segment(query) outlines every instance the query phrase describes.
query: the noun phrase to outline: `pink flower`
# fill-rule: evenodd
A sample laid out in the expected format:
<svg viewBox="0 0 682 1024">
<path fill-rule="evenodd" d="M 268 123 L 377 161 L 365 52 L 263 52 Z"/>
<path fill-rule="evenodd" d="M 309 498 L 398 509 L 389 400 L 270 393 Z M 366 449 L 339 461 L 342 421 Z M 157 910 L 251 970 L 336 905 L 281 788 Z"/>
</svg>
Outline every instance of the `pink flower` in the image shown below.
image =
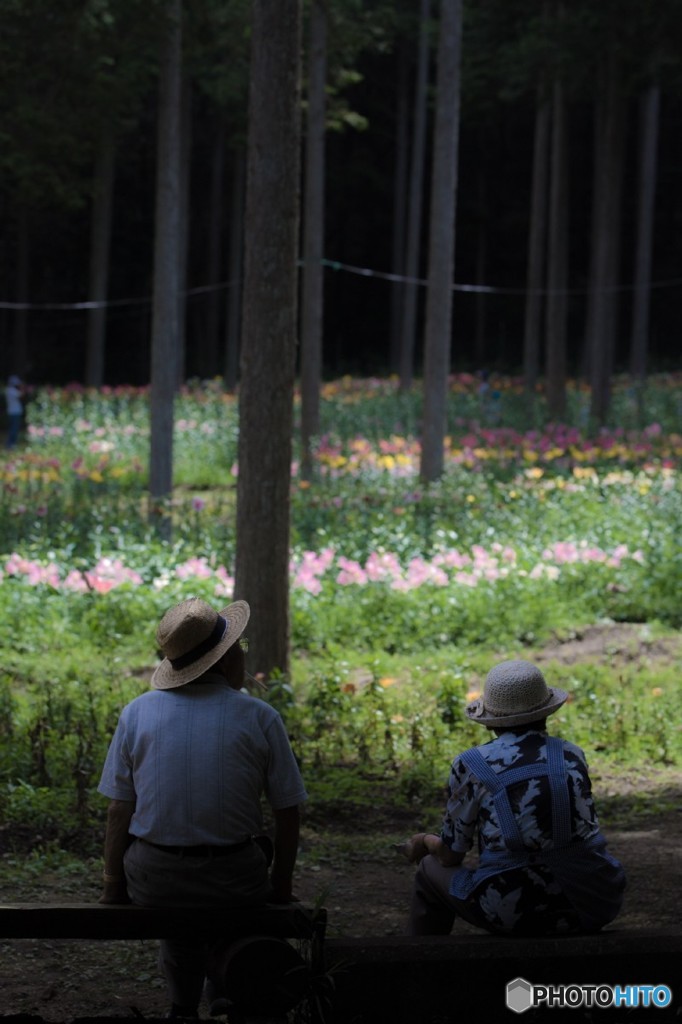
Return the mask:
<svg viewBox="0 0 682 1024">
<path fill-rule="evenodd" d="M 353 584 L 364 585 L 367 581 L 367 575 L 358 562 L 341 557 L 338 561 L 340 571 L 337 576 L 337 583 L 341 585 L 349 585 Z"/>
<path fill-rule="evenodd" d="M 186 580 L 192 578 L 197 578 L 204 579 L 209 578 L 213 575 L 213 571 L 207 562 L 205 558 L 191 558 L 184 563 L 176 567 L 176 575 L 182 580 Z"/>
</svg>

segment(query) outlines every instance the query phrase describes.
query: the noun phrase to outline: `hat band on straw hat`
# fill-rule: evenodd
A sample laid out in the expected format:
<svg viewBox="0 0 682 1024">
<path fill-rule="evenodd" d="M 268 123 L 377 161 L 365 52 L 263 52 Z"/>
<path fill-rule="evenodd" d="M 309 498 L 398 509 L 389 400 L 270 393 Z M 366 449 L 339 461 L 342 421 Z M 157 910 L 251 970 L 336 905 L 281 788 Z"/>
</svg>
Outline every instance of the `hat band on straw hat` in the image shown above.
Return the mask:
<svg viewBox="0 0 682 1024">
<path fill-rule="evenodd" d="M 206 639 L 186 653 L 176 658 L 170 658 L 168 659 L 173 669 L 178 670 L 191 665 L 217 646 L 225 634 L 227 627 L 227 621 L 222 615 L 217 615 L 216 622 L 212 631 Z"/>
</svg>

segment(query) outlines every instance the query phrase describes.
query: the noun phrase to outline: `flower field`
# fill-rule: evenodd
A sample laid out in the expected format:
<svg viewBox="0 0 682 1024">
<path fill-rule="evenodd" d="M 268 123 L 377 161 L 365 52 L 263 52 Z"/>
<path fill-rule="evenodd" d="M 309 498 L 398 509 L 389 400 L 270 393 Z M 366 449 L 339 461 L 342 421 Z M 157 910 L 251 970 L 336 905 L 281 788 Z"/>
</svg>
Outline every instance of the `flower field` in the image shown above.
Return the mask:
<svg viewBox="0 0 682 1024">
<path fill-rule="evenodd" d="M 394 381 L 343 380 L 326 386 L 312 482 L 299 478 L 297 457 L 292 466 L 291 584 L 293 672 L 271 688 L 305 760 L 317 765 L 370 761 L 379 771 L 396 771 L 408 787 L 435 763 L 446 764 L 453 742 L 474 742 L 460 708 L 495 659 L 531 655 L 536 648 L 597 622 L 638 622 L 645 637 L 677 635 L 682 625 L 681 377 L 669 375 L 651 379 L 644 393 L 617 381 L 612 427 L 590 432 L 586 423 L 587 395 L 578 386 L 570 389 L 567 423 L 545 424 L 541 393 L 531 406 L 515 380 L 499 379 L 484 394 L 473 376 L 452 379 L 445 476 L 428 488 L 419 481 L 419 395 L 400 393 Z M 187 390 L 177 399 L 172 540 L 160 541 L 149 526 L 147 500 L 148 395 L 143 391 L 42 390 L 29 405 L 25 444 L 0 459 L 0 635 L 4 655 L 0 683 L 0 808 L 10 820 L 46 819 L 63 801 L 82 816 L 92 813 L 91 790 L 120 704 L 147 686 L 156 622 L 167 606 L 193 593 L 223 604 L 232 597 L 238 404 L 215 383 Z M 560 715 L 577 741 L 604 747 L 615 759 L 679 762 L 679 674 L 674 665 L 637 669 L 557 665 L 555 679 L 572 693 Z M 596 702 L 604 712 L 593 721 Z"/>
</svg>

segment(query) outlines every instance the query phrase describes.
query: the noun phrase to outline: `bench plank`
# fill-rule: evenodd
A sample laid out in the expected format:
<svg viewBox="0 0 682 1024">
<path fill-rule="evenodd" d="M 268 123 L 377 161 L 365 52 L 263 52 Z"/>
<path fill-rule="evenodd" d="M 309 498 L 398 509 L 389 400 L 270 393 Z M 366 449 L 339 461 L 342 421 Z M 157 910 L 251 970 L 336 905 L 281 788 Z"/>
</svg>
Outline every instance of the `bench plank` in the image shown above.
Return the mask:
<svg viewBox="0 0 682 1024">
<path fill-rule="evenodd" d="M 189 931 L 198 936 L 228 938 L 264 934 L 281 938 L 319 938 L 326 924 L 326 911 L 314 911 L 299 904 L 269 904 L 263 907 L 233 908 L 209 907 L 143 907 L 130 904 L 112 905 L 85 903 L 57 904 L 18 903 L 0 905 L 0 938 L 144 939 L 181 937 Z"/>
</svg>

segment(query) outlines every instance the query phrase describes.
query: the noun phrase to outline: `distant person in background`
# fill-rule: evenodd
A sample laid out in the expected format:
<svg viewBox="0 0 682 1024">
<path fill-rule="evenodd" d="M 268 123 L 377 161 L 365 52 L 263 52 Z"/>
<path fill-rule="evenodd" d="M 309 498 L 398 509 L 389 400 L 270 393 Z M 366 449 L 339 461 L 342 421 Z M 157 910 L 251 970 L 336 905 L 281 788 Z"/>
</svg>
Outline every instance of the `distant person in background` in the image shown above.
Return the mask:
<svg viewBox="0 0 682 1024">
<path fill-rule="evenodd" d="M 24 388 L 21 380 L 16 374 L 9 377 L 5 392 L 7 409 L 8 429 L 6 448 L 14 448 L 17 444 L 21 428 L 24 406 L 23 400 Z"/>
<path fill-rule="evenodd" d="M 529 661 L 515 660 L 498 663 L 487 675 L 483 695 L 465 709 L 466 717 L 495 733 L 489 741 L 461 753 L 452 763 L 449 786 L 450 795 L 440 834 L 419 833 L 400 847 L 411 862 L 420 864 L 415 877 L 409 927 L 411 935 L 448 935 L 457 916 L 490 932 L 512 935 L 580 934 L 597 931 L 618 916 L 626 880 L 620 863 L 609 854 L 597 820 L 585 754 L 576 744 L 548 735 L 545 722 L 568 698 L 566 691 L 548 687 L 540 670 Z M 460 866 L 477 838 L 479 855 L 478 867 L 470 869 Z"/>
</svg>

